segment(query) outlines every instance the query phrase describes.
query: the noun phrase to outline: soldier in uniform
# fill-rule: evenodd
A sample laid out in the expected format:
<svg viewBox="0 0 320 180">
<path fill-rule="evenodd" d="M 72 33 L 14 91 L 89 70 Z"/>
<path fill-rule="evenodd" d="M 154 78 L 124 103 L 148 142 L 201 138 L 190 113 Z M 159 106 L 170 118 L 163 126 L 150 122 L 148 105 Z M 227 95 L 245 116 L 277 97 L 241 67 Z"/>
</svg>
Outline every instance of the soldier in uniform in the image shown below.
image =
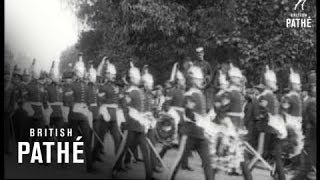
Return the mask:
<svg viewBox="0 0 320 180">
<path fill-rule="evenodd" d="M 31 70 L 32 76 L 32 80 L 27 84 L 24 92 L 23 93 L 26 97 L 26 101 L 23 102 L 23 107 L 26 112 L 30 115 L 31 119 L 31 127 L 36 129 L 39 128 L 44 129 L 49 124 L 45 120 L 44 112 L 45 108 L 44 103 L 46 101 L 45 96 L 46 93 L 44 85 L 45 83 L 45 77 L 44 73 L 40 71 L 38 62 L 37 64 L 34 58 L 34 60 Z M 36 136 L 31 138 L 32 141 L 39 141 L 40 143 L 42 154 L 44 157 L 46 154 L 45 148 L 42 144 L 42 142 L 48 141 L 48 137 L 36 137 Z M 44 163 L 42 164 L 46 165 L 48 164 Z"/>
<path fill-rule="evenodd" d="M 237 133 L 244 138 L 244 135 L 247 133 L 243 117 L 244 117 L 244 113 L 245 99 L 242 93 L 243 88 L 243 84 L 242 83 L 243 77 L 242 73 L 239 68 L 233 66 L 232 62 L 230 65 L 230 69 L 228 71 L 228 75 L 230 79 L 230 83 L 229 87 L 227 91 L 226 97 L 222 103 L 225 107 L 226 114 L 231 120 L 233 124 L 236 128 L 237 129 Z M 245 156 L 245 161 L 241 163 L 242 173 L 243 171 L 244 178 L 248 180 L 252 179 L 252 177 L 251 173 L 248 168 L 247 162 L 246 162 L 248 158 L 246 154 L 244 154 Z"/>
<path fill-rule="evenodd" d="M 277 81 L 275 73 L 267 66 L 264 75 L 265 87 L 262 93 L 260 93 L 257 97 L 260 109 L 258 116 L 256 117 L 258 121 L 257 123 L 259 128 L 260 133 L 261 131 L 260 136 L 266 133 L 265 137 L 266 137 L 265 146 L 266 151 L 271 153 L 275 160 L 276 164 L 276 172 L 280 180 L 285 180 L 285 175 L 283 169 L 283 163 L 281 155 L 282 155 L 282 139 L 286 138 L 287 134 L 285 125 L 283 120 L 279 112 L 280 104 L 275 94 L 274 93 L 277 89 Z"/>
<path fill-rule="evenodd" d="M 98 74 L 105 77 L 104 85 L 103 83 L 99 88 L 98 93 L 100 105 L 99 110 L 99 118 L 95 124 L 94 128 L 101 140 L 103 140 L 106 133 L 109 131 L 114 140 L 115 148 L 115 153 L 117 152 L 121 141 L 121 135 L 120 128 L 117 122 L 117 114 L 119 99 L 119 87 L 115 83 L 116 73 L 116 69 L 114 65 L 107 60 L 105 63 L 105 57 L 100 64 L 98 70 Z M 99 152 L 101 151 L 102 147 L 101 143 L 95 141 L 95 145 L 93 151 L 94 160 L 102 161 L 99 156 Z M 107 66 L 103 69 L 102 66 Z"/>
<path fill-rule="evenodd" d="M 92 141 L 92 127 L 93 119 L 91 111 L 89 110 L 88 101 L 88 85 L 84 80 L 85 76 L 85 72 L 86 72 L 84 63 L 82 59 L 82 54 L 80 54 L 79 59 L 76 63 L 74 67 L 76 76 L 76 80 L 70 84 L 70 90 L 65 92 L 65 96 L 72 96 L 73 99 L 72 106 L 69 117 L 69 123 L 72 129 L 73 129 L 73 133 L 74 137 L 78 137 L 77 132 L 79 127 L 82 135 L 82 139 L 84 142 L 84 149 L 86 164 L 86 168 L 87 172 L 92 172 L 96 169 L 93 168 L 92 161 L 91 143 Z"/>
<path fill-rule="evenodd" d="M 155 101 L 154 95 L 152 89 L 153 91 L 154 82 L 153 77 L 149 72 L 148 67 L 146 64 L 143 68 L 143 74 L 141 80 L 142 80 L 143 90 L 145 97 L 144 96 L 145 111 L 150 119 L 151 123 L 151 126 L 148 131 L 147 136 L 150 140 L 153 145 L 155 146 L 156 142 L 155 131 L 155 126 L 156 122 L 154 117 L 155 103 L 154 99 Z M 155 154 L 153 153 L 155 152 L 149 152 L 151 153 L 150 156 L 152 168 L 154 172 L 160 172 L 160 171 L 157 167 L 157 159 Z"/>
<path fill-rule="evenodd" d="M 150 126 L 149 121 L 144 115 L 145 109 L 144 94 L 142 90 L 138 87 L 140 84 L 141 79 L 140 70 L 134 66 L 132 62 L 130 62 L 129 79 L 130 77 L 130 85 L 125 96 L 126 102 L 124 109 L 126 120 L 124 127 L 125 131 L 124 132 L 123 141 L 120 146 L 116 156 L 116 161 L 113 167 L 112 175 L 114 176 L 120 170 L 121 166 L 121 162 L 123 157 L 129 148 L 132 150 L 136 148 L 139 144 L 143 156 L 145 171 L 145 179 L 152 179 L 152 173 L 153 175 L 152 168 L 150 158 L 150 150 L 148 144 L 147 139 L 146 139 L 149 126 Z"/>
<path fill-rule="evenodd" d="M 209 180 L 213 179 L 213 172 L 211 166 L 211 161 L 209 155 L 209 142 L 204 135 L 204 129 L 196 125 L 197 121 L 202 121 L 202 119 L 198 119 L 197 116 L 202 116 L 206 114 L 206 104 L 205 97 L 201 89 L 203 86 L 203 82 L 204 78 L 203 73 L 200 67 L 192 65 L 187 72 L 188 72 L 190 83 L 189 81 L 190 86 L 185 94 L 184 101 L 185 110 L 184 121 L 181 126 L 180 131 L 182 135 L 180 143 L 179 151 L 175 162 L 169 176 L 169 179 L 174 179 L 176 174 L 177 174 L 179 165 L 181 164 L 181 160 L 183 157 L 188 155 L 187 153 L 192 150 L 196 150 L 200 156 L 205 175 L 205 179 Z"/>
<path fill-rule="evenodd" d="M 304 105 L 303 114 L 303 120 L 302 122 L 304 126 L 305 138 L 304 152 L 301 155 L 301 165 L 299 168 L 298 172 L 293 179 L 294 180 L 312 179 L 316 179 L 315 174 L 311 172 L 315 166 L 316 168 L 316 162 L 317 158 L 316 153 L 317 140 L 316 135 L 316 73 L 315 71 L 311 71 L 308 75 L 308 87 L 309 85 L 308 91 L 309 89 L 308 94 L 309 98 L 305 101 Z"/>
<path fill-rule="evenodd" d="M 29 138 L 28 133 L 28 129 L 30 126 L 31 118 L 23 108 L 23 104 L 25 100 L 25 95 L 22 94 L 26 92 L 27 83 L 22 81 L 23 77 L 25 77 L 25 73 L 24 76 L 16 64 L 13 70 L 12 81 L 13 88 L 14 90 L 13 95 L 15 100 L 14 103 L 14 110 L 12 120 L 13 118 L 14 128 L 15 134 L 17 142 L 21 142 L 22 141 L 27 142 Z"/>
<path fill-rule="evenodd" d="M 288 133 L 288 137 L 284 141 L 284 152 L 289 158 L 293 158 L 301 153 L 303 148 L 304 140 L 304 136 L 302 130 L 302 101 L 300 93 L 301 87 L 300 75 L 291 68 L 290 69 L 289 83 L 290 82 L 289 92 L 282 97 L 281 102 L 281 112 L 285 120 L 286 125 Z"/>
<path fill-rule="evenodd" d="M 51 107 L 52 111 L 50 115 L 50 127 L 53 127 L 59 129 L 64 127 L 63 110 L 62 111 L 63 101 L 63 90 L 60 83 L 58 71 L 54 61 L 53 60 L 49 76 L 51 83 L 49 81 L 47 87 L 46 85 L 47 98 L 47 102 L 50 107 Z"/>
<path fill-rule="evenodd" d="M 177 130 L 177 135 L 176 140 L 180 140 L 181 136 L 181 135 L 178 129 L 183 123 L 183 116 L 185 111 L 184 104 L 184 95 L 186 87 L 186 80 L 184 76 L 181 71 L 177 68 L 178 63 L 175 63 L 173 68 L 172 73 L 173 78 L 170 80 L 174 82 L 173 88 L 169 89 L 167 93 L 166 94 L 166 100 L 164 104 L 164 107 L 166 111 L 170 111 L 168 110 L 171 109 L 175 112 L 179 114 L 178 119 L 175 119 L 176 126 Z M 181 169 L 190 171 L 194 170 L 189 166 L 188 159 L 190 156 L 192 152 L 190 150 L 187 154 L 182 160 L 181 165 Z M 179 144 L 174 144 L 178 142 L 172 142 L 174 143 L 171 145 L 164 145 L 159 154 L 162 159 L 168 150 L 174 148 L 178 148 Z"/>
</svg>

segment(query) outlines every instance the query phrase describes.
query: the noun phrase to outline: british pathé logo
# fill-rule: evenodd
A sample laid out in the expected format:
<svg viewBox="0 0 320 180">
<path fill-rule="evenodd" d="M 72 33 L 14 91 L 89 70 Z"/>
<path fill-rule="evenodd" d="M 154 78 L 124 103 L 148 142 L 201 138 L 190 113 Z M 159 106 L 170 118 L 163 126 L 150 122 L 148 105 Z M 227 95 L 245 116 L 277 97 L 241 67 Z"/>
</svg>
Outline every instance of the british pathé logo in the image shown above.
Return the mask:
<svg viewBox="0 0 320 180">
<path fill-rule="evenodd" d="M 312 26 L 312 20 L 308 14 L 304 12 L 304 6 L 307 0 L 298 0 L 298 1 L 294 6 L 294 12 L 289 14 L 290 17 L 286 19 L 286 27 L 289 28 L 311 28 Z"/>
</svg>

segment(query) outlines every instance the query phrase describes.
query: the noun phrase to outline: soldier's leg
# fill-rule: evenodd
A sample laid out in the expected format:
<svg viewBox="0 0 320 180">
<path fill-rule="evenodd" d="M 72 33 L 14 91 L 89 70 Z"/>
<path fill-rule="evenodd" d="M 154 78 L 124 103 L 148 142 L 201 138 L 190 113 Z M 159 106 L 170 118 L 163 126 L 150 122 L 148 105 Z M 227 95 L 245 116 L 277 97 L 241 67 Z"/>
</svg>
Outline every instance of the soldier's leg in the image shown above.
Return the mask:
<svg viewBox="0 0 320 180">
<path fill-rule="evenodd" d="M 92 139 L 92 130 L 89 125 L 89 123 L 87 119 L 82 119 L 78 121 L 80 122 L 79 123 L 80 129 L 82 133 L 82 140 L 84 143 L 84 150 L 86 161 L 86 168 L 89 173 L 93 168 L 91 147 Z"/>
<path fill-rule="evenodd" d="M 275 140 L 274 152 L 274 156 L 276 163 L 276 170 L 278 177 L 279 180 L 285 180 L 286 178 L 285 179 L 284 167 L 282 157 L 282 146 L 280 140 Z"/>
<path fill-rule="evenodd" d="M 146 135 L 143 133 L 138 133 L 138 142 L 141 149 L 142 156 L 143 156 L 145 171 L 145 179 L 148 180 L 152 178 L 152 169 L 151 158 L 151 154 L 150 150 L 149 145 L 146 139 Z"/>
<path fill-rule="evenodd" d="M 130 148 L 136 144 L 137 144 L 137 138 L 136 133 L 132 131 L 128 131 L 128 135 L 124 134 L 125 138 L 124 136 L 123 142 L 124 140 L 126 141 L 124 147 L 120 146 L 118 151 L 116 155 L 116 160 L 113 169 L 113 171 L 117 171 L 121 169 L 122 164 L 122 160 L 124 156 L 127 152 L 129 148 Z"/>
<path fill-rule="evenodd" d="M 98 139 L 98 138 L 99 137 L 101 141 L 103 142 L 104 141 L 104 137 L 106 133 L 108 130 L 108 123 L 102 119 L 100 118 L 96 120 L 93 126 L 94 130 L 96 133 L 96 134 L 94 137 L 94 147 L 92 153 L 93 157 L 93 161 L 100 160 L 99 155 L 99 154 L 103 148 L 103 146 L 99 140 Z M 97 138 L 96 135 L 99 136 Z"/>
<path fill-rule="evenodd" d="M 185 156 L 187 156 L 186 152 L 187 152 L 192 149 L 193 149 L 194 145 L 195 142 L 186 135 L 183 135 L 181 138 L 180 144 L 179 148 L 178 153 L 176 156 L 176 159 L 174 163 L 170 172 L 169 177 L 170 180 L 174 179 L 178 171 L 178 169 L 181 163 L 182 158 Z"/>
<path fill-rule="evenodd" d="M 150 154 L 151 166 L 154 171 L 157 171 L 156 167 L 157 163 L 156 165 L 157 161 L 157 158 L 153 151 L 150 151 Z M 154 129 L 149 129 L 147 136 L 153 145 L 155 146 L 156 142 Z"/>
<path fill-rule="evenodd" d="M 118 125 L 116 121 L 111 121 L 110 123 L 109 121 L 110 127 L 110 133 L 113 138 L 115 147 L 115 154 L 118 150 L 121 142 L 121 134 L 120 134 Z"/>
<path fill-rule="evenodd" d="M 253 178 L 252 179 L 252 175 L 251 171 L 250 171 L 248 166 L 250 161 L 249 158 L 249 154 L 246 152 L 244 152 L 244 162 L 241 162 L 240 165 L 243 172 L 244 179 L 247 180 L 252 180 Z"/>
<path fill-rule="evenodd" d="M 209 144 L 208 140 L 204 139 L 203 140 L 199 139 L 196 139 L 196 140 L 198 143 L 196 147 L 196 149 L 201 159 L 203 168 L 204 169 L 205 177 L 206 180 L 210 180 L 214 179 L 213 174 L 213 170 L 211 166 L 211 162 L 209 150 Z"/>
</svg>

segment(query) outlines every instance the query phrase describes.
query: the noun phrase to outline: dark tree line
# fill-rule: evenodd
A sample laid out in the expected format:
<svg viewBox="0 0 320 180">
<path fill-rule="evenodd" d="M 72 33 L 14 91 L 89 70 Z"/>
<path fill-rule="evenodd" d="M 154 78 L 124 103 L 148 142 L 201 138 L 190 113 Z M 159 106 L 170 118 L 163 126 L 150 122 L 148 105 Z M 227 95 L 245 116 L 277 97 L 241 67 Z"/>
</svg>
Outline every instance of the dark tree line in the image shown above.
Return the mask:
<svg viewBox="0 0 320 180">
<path fill-rule="evenodd" d="M 82 32 L 79 41 L 75 46 L 77 50 L 83 52 L 85 61 L 94 60 L 96 66 L 106 54 L 116 65 L 121 73 L 127 70 L 130 58 L 140 67 L 148 63 L 152 73 L 156 78 L 156 83 L 162 83 L 169 78 L 171 69 L 174 62 L 181 62 L 186 58 L 196 59 L 195 48 L 202 45 L 205 49 L 205 58 L 215 70 L 224 62 L 232 62 L 245 70 L 249 85 L 260 83 L 264 67 L 268 63 L 278 74 L 280 89 L 284 88 L 287 84 L 288 71 L 291 66 L 301 73 L 303 78 L 308 70 L 315 68 L 316 58 L 316 11 L 315 0 L 306 1 L 304 12 L 312 17 L 312 28 L 302 29 L 289 29 L 285 27 L 285 20 L 293 10 L 295 2 L 290 2 L 286 0 L 274 0 L 270 1 L 260 0 L 253 1 L 249 0 L 81 0 L 79 1 L 68 1 L 70 6 L 76 12 L 80 22 L 91 28 Z"/>
</svg>

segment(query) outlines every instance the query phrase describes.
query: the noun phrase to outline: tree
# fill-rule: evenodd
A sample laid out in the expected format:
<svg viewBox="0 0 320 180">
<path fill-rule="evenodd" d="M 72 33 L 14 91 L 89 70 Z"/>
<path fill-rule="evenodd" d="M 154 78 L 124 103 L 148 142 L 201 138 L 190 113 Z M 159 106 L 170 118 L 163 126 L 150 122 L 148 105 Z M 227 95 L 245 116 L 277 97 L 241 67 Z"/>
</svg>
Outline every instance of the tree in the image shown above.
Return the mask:
<svg viewBox="0 0 320 180">
<path fill-rule="evenodd" d="M 285 19 L 294 7 L 294 3 L 287 0 L 276 0 L 270 1 L 258 0 L 254 1 L 246 0 L 116 0 L 82 0 L 80 1 L 70 1 L 70 6 L 75 10 L 80 21 L 84 23 L 90 29 L 82 32 L 79 42 L 79 50 L 85 52 L 87 59 L 95 59 L 96 66 L 103 56 L 107 55 L 115 62 L 121 73 L 128 68 L 129 57 L 135 57 L 136 64 L 140 67 L 148 63 L 152 73 L 155 77 L 156 83 L 162 83 L 169 78 L 172 65 L 177 61 L 181 61 L 187 57 L 195 58 L 195 48 L 199 46 L 205 47 L 206 54 L 205 58 L 216 70 L 222 62 L 231 62 L 245 69 L 245 74 L 251 85 L 259 82 L 265 65 L 269 63 L 279 76 L 279 85 L 286 86 L 287 78 L 282 74 L 288 74 L 288 67 L 293 66 L 302 73 L 312 68 L 315 63 L 316 34 L 315 27 L 308 29 L 285 29 Z M 305 6 L 305 11 L 315 19 L 316 7 L 312 6 L 311 2 Z"/>
<path fill-rule="evenodd" d="M 59 66 L 59 73 L 61 74 L 65 71 L 68 66 L 69 62 L 70 63 L 74 64 L 78 59 L 78 56 L 79 52 L 75 46 L 71 46 L 69 47 L 61 53 L 60 57 Z"/>
</svg>

